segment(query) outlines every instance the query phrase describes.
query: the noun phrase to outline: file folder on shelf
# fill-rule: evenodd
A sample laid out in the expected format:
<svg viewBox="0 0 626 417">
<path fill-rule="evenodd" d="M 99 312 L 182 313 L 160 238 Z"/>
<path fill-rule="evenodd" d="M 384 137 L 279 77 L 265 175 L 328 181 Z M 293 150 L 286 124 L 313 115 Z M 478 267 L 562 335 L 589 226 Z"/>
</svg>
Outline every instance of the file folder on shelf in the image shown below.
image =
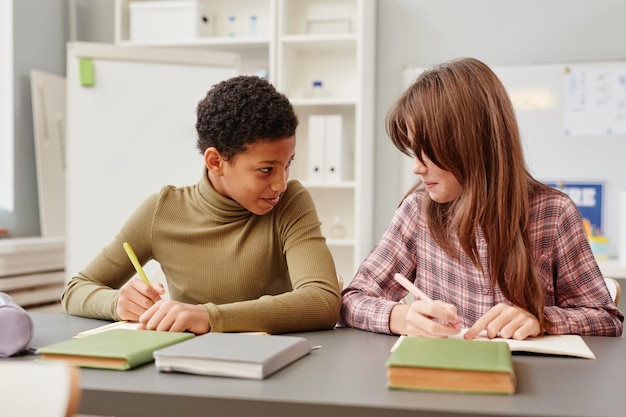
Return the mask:
<svg viewBox="0 0 626 417">
<path fill-rule="evenodd" d="M 308 129 L 308 180 L 313 183 L 338 183 L 350 179 L 350 174 L 352 167 L 352 153 L 346 137 L 343 116 L 338 114 L 332 114 L 330 115 L 310 115 L 308 120 L 309 124 Z"/>
<path fill-rule="evenodd" d="M 326 174 L 325 178 L 327 182 L 337 183 L 349 179 L 350 162 L 351 160 L 348 144 L 344 132 L 343 116 L 339 115 L 327 115 L 325 121 L 325 128 Z"/>
<path fill-rule="evenodd" d="M 325 135 L 326 137 L 325 128 L 326 116 L 322 115 L 310 115 L 308 121 L 308 181 L 316 183 L 324 182 L 326 177 L 325 148 Z"/>
</svg>

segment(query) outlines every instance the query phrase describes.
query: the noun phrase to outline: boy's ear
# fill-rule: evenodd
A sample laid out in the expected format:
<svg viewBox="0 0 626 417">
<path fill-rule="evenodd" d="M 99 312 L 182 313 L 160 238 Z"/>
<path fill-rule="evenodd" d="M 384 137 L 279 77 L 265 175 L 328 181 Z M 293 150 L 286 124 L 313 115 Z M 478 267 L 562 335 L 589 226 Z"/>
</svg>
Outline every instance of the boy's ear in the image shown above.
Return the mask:
<svg viewBox="0 0 626 417">
<path fill-rule="evenodd" d="M 209 172 L 215 175 L 220 176 L 222 175 L 224 163 L 224 159 L 218 150 L 214 147 L 210 147 L 204 151 L 204 158 L 205 164 Z"/>
</svg>

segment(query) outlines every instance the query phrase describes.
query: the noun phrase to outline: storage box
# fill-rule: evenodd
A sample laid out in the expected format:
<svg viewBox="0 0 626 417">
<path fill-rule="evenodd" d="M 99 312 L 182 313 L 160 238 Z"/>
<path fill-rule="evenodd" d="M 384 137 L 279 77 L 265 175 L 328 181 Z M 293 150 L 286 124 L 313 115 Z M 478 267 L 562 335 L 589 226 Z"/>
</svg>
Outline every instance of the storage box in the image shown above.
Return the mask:
<svg viewBox="0 0 626 417">
<path fill-rule="evenodd" d="M 352 29 L 353 10 L 350 4 L 320 3 L 309 4 L 307 18 L 307 32 L 312 34 L 333 33 L 331 34 L 346 33 L 350 33 Z"/>
<path fill-rule="evenodd" d="M 188 41 L 194 40 L 201 36 L 211 36 L 214 23 L 211 15 L 208 10 L 203 10 L 198 0 L 186 0 L 184 1 L 152 1 L 130 2 L 129 7 L 130 42 L 155 42 Z"/>
</svg>

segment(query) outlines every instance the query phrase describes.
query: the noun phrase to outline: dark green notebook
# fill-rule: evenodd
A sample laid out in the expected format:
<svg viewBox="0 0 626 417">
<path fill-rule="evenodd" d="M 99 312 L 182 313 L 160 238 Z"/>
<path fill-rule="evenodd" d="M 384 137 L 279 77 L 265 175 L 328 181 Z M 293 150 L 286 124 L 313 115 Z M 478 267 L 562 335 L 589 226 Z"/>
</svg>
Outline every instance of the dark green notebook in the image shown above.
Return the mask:
<svg viewBox="0 0 626 417">
<path fill-rule="evenodd" d="M 386 363 L 389 388 L 401 389 L 477 393 L 488 393 L 511 394 L 515 392 L 516 381 L 511 352 L 507 344 L 503 342 L 483 341 L 442 338 L 444 339 L 413 337 L 406 337 L 390 355 Z"/>
<path fill-rule="evenodd" d="M 153 351 L 193 338 L 195 334 L 189 333 L 142 330 L 114 329 L 80 338 L 72 339 L 39 348 L 37 352 L 44 361 L 53 360 L 60 360 L 76 366 L 107 369 L 128 370 L 146 363 L 153 361 Z"/>
</svg>

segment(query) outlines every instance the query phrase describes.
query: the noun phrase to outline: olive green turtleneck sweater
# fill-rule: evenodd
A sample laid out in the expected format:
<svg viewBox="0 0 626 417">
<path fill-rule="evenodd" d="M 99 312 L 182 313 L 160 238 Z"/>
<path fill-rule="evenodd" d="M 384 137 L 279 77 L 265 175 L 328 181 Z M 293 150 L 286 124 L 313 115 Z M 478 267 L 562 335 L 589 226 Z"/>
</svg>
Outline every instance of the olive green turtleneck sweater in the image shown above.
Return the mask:
<svg viewBox="0 0 626 417">
<path fill-rule="evenodd" d="M 277 206 L 269 213 L 261 216 L 251 213 L 235 201 L 217 193 L 210 183 L 205 169 L 202 180 L 193 186 L 181 187 L 167 186 L 144 201 L 129 218 L 115 238 L 81 271 L 71 279 L 62 297 L 63 307 L 70 314 L 109 320 L 120 320 L 115 311 L 119 288 L 136 273 L 123 248 L 123 242 L 130 242 L 142 265 L 152 259 L 158 261 L 166 277 L 171 299 L 187 303 L 202 305 L 207 311 L 212 331 L 224 332 L 263 331 L 274 334 L 332 328 L 339 318 L 340 296 L 334 263 L 320 230 L 320 223 L 310 194 L 298 181 L 290 181 Z"/>
</svg>

